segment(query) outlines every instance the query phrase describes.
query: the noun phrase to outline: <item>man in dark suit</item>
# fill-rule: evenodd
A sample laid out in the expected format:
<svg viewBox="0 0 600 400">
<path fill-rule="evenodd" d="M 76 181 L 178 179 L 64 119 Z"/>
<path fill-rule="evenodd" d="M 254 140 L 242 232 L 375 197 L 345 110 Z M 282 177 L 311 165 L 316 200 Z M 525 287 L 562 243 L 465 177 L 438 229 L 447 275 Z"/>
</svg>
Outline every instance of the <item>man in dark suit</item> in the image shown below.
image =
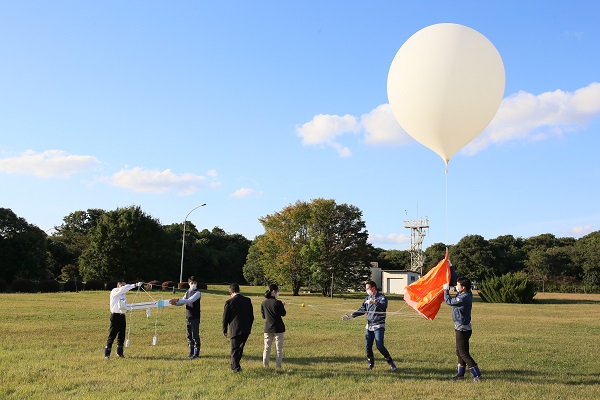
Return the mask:
<svg viewBox="0 0 600 400">
<path fill-rule="evenodd" d="M 224 336 L 227 337 L 228 328 L 231 347 L 231 368 L 233 372 L 241 372 L 240 362 L 245 344 L 251 331 L 254 318 L 253 307 L 250 299 L 240 294 L 240 286 L 236 283 L 232 283 L 229 288 L 230 298 L 225 302 L 222 323 Z"/>
</svg>

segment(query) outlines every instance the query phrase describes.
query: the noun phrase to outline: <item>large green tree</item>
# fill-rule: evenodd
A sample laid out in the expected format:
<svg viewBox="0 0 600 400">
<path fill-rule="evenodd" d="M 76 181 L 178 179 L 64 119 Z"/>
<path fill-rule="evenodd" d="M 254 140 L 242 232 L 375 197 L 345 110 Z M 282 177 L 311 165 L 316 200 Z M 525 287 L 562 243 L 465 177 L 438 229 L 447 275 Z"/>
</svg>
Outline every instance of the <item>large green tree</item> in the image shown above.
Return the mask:
<svg viewBox="0 0 600 400">
<path fill-rule="evenodd" d="M 524 249 L 524 240 L 521 238 L 516 238 L 512 235 L 503 235 L 489 240 L 494 260 L 493 269 L 493 273 L 498 276 L 523 270 L 526 257 L 526 253 Z"/>
<path fill-rule="evenodd" d="M 87 209 L 73 212 L 64 217 L 61 225 L 55 227 L 55 231 L 48 239 L 48 263 L 53 275 L 57 277 L 61 274 L 64 267 L 69 266 L 69 269 L 78 268 L 79 264 L 79 258 L 83 252 L 88 248 L 90 240 L 90 230 L 96 226 L 100 218 L 107 212 L 101 209 Z"/>
<path fill-rule="evenodd" d="M 0 208 L 0 278 L 9 283 L 16 278 L 41 279 L 48 277 L 48 271 L 46 267 L 46 246 L 47 236 L 45 232 L 36 226 L 28 223 L 24 218 L 19 217 L 10 209 L 4 208 Z"/>
<path fill-rule="evenodd" d="M 122 277 L 128 280 L 137 280 L 166 279 L 163 267 L 168 260 L 164 248 L 167 238 L 165 231 L 159 222 L 145 213 L 137 205 L 126 208 L 120 208 L 103 214 L 89 233 L 89 245 L 83 252 L 80 258 L 80 271 L 84 280 L 95 279 L 110 280 Z"/>
<path fill-rule="evenodd" d="M 263 256 L 262 261 L 264 274 L 268 281 L 282 285 L 289 285 L 294 295 L 298 295 L 301 286 L 307 282 L 310 275 L 308 256 L 308 252 L 303 251 L 308 244 L 308 235 L 310 219 L 310 208 L 307 202 L 298 201 L 293 205 L 289 205 L 279 212 L 259 219 L 265 230 L 264 239 L 256 243 L 260 248 L 260 252 Z"/>
<path fill-rule="evenodd" d="M 259 235 L 254 240 L 249 249 L 245 264 L 243 268 L 243 274 L 246 281 L 253 285 L 260 285 L 265 286 L 269 284 L 265 277 L 263 267 L 261 260 L 263 259 L 263 254 L 261 254 L 261 246 L 257 244 L 257 242 L 264 239 L 264 235 Z"/>
<path fill-rule="evenodd" d="M 454 264 L 455 261 L 453 256 L 454 254 L 453 250 L 453 246 L 447 246 L 443 243 L 439 242 L 431 245 L 424 251 L 425 255 L 425 262 L 423 268 L 423 274 L 425 274 L 437 265 L 440 261 L 444 259 L 446 250 L 448 249 L 450 261 Z"/>
<path fill-rule="evenodd" d="M 323 295 L 330 295 L 333 288 L 350 289 L 361 289 L 370 274 L 370 249 L 367 243 L 368 235 L 362 216 L 362 212 L 356 207 L 346 204 L 336 204 L 335 200 L 315 199 L 309 205 L 310 213 L 308 239 L 308 246 L 304 249 L 311 274 L 310 283 L 320 289 Z"/>
<path fill-rule="evenodd" d="M 375 259 L 378 263 L 378 265 L 381 269 L 388 270 L 410 270 L 411 266 L 411 256 L 409 250 L 383 250 L 377 254 Z"/>
<path fill-rule="evenodd" d="M 215 227 L 211 230 L 205 229 L 194 235 L 195 239 L 192 245 L 189 266 L 187 270 L 204 281 L 215 282 L 240 282 L 244 281 L 243 270 L 251 243 L 251 241 L 239 234 L 229 234 L 219 227 Z"/>
<path fill-rule="evenodd" d="M 452 247 L 452 253 L 451 261 L 459 276 L 464 276 L 472 280 L 479 281 L 489 277 L 494 276 L 494 266 L 495 260 L 492 249 L 488 241 L 479 235 L 467 235 L 460 240 L 456 245 Z"/>
<path fill-rule="evenodd" d="M 309 202 L 299 201 L 273 214 L 259 219 L 266 231 L 253 245 L 258 249 L 252 249 L 251 253 L 259 256 L 265 279 L 270 282 L 289 285 L 294 295 L 298 295 L 301 286 L 307 284 L 319 288 L 324 295 L 329 295 L 332 287 L 344 289 L 360 287 L 369 276 L 371 247 L 367 243 L 368 233 L 362 220 L 362 213 L 357 207 L 345 204 L 337 204 L 334 200 L 316 199 Z"/>
<path fill-rule="evenodd" d="M 585 236 L 577 240 L 575 247 L 577 263 L 581 266 L 582 270 L 584 286 L 586 290 L 596 291 L 600 289 L 600 231 L 596 231 Z"/>
</svg>

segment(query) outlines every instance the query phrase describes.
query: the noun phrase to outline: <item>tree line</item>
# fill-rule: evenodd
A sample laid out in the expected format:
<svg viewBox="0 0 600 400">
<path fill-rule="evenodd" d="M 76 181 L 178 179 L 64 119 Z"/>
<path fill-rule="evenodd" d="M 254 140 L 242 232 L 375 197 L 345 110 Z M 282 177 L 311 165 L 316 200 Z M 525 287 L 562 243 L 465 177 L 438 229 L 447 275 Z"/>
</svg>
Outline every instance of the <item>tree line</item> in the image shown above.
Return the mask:
<svg viewBox="0 0 600 400">
<path fill-rule="evenodd" d="M 360 288 L 370 273 L 370 262 L 377 261 L 382 269 L 403 270 L 410 268 L 410 253 L 406 250 L 385 250 L 368 244 L 368 232 L 360 210 L 353 205 L 339 204 L 330 199 L 315 199 L 309 202 L 299 201 L 259 220 L 265 231 L 251 241 L 240 234 L 228 234 L 220 228 L 199 230 L 187 220 L 184 253 L 184 279 L 192 274 L 205 283 L 246 282 L 259 285 L 274 283 L 286 286 L 296 295 L 302 286 L 328 295 L 332 292 Z M 63 218 L 63 223 L 53 229 L 50 235 L 5 208 L 0 208 L 0 279 L 9 282 L 17 278 L 48 279 L 112 280 L 123 277 L 128 280 L 179 280 L 183 231 L 183 223 L 163 225 L 136 205 L 109 211 L 94 209 L 74 212 Z M 522 272 L 538 285 L 539 290 L 600 292 L 600 230 L 577 239 L 544 234 L 527 238 L 505 235 L 487 240 L 479 235 L 467 235 L 454 245 L 435 243 L 425 250 L 424 274 L 436 265 L 448 249 L 451 261 L 459 274 L 478 282 L 509 273 Z"/>
<path fill-rule="evenodd" d="M 525 273 L 528 279 L 536 283 L 537 290 L 572 292 L 600 292 L 600 231 L 596 231 L 577 239 L 570 237 L 558 237 L 548 233 L 526 238 L 505 235 L 488 240 L 479 235 L 467 235 L 454 245 L 447 246 L 442 243 L 436 243 L 430 246 L 424 251 L 425 257 L 424 274 L 434 267 L 444 256 L 446 249 L 448 249 L 451 263 L 455 267 L 457 274 L 478 282 L 511 273 Z M 382 269 L 401 269 L 410 264 L 410 255 L 408 251 L 381 251 L 377 256 Z"/>
<path fill-rule="evenodd" d="M 0 279 L 9 283 L 18 278 L 35 279 L 87 280 L 99 280 L 110 281 L 115 279 L 179 281 L 183 232 L 183 224 L 162 225 L 158 220 L 145 213 L 138 205 L 109 211 L 94 209 L 74 212 L 63 218 L 63 223 L 55 227 L 50 235 L 13 213 L 10 209 L 0 208 Z M 251 242 L 242 235 L 227 233 L 219 227 L 198 231 L 194 224 L 187 220 L 183 262 L 184 279 L 193 274 L 198 280 L 212 283 L 238 281 L 243 280 L 242 271 Z"/>
</svg>

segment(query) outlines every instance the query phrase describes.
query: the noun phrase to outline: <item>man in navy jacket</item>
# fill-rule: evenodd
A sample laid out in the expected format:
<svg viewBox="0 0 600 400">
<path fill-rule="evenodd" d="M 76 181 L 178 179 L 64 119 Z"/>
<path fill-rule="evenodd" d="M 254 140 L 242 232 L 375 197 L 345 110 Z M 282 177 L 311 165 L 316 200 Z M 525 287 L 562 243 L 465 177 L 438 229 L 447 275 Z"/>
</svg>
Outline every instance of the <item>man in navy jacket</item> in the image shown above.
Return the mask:
<svg viewBox="0 0 600 400">
<path fill-rule="evenodd" d="M 353 313 L 344 315 L 343 320 L 347 320 L 353 318 L 366 314 L 367 321 L 366 330 L 366 354 L 368 361 L 368 370 L 374 369 L 374 363 L 373 342 L 375 342 L 377 348 L 384 357 L 390 367 L 391 371 L 395 371 L 396 367 L 389 352 L 384 345 L 384 338 L 387 304 L 387 299 L 383 293 L 378 292 L 376 283 L 373 281 L 368 281 L 365 286 L 367 296 L 360 308 Z"/>
</svg>

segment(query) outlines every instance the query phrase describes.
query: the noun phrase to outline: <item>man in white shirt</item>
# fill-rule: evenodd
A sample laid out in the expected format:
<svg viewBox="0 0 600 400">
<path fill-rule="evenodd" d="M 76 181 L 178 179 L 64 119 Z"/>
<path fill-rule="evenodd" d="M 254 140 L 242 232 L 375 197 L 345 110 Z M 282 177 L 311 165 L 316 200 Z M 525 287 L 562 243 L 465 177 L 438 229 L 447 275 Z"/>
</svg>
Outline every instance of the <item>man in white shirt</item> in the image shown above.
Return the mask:
<svg viewBox="0 0 600 400">
<path fill-rule="evenodd" d="M 137 287 L 141 287 L 144 282 L 139 282 L 136 284 L 126 284 L 124 279 L 117 282 L 117 287 L 111 290 L 110 297 L 110 310 L 111 312 L 109 333 L 106 346 L 104 350 L 104 354 L 105 358 L 110 358 L 111 350 L 115 337 L 117 340 L 117 357 L 122 358 L 124 357 L 123 348 L 125 340 L 126 326 L 126 319 L 125 314 L 127 310 L 127 303 L 126 292 Z"/>
</svg>

